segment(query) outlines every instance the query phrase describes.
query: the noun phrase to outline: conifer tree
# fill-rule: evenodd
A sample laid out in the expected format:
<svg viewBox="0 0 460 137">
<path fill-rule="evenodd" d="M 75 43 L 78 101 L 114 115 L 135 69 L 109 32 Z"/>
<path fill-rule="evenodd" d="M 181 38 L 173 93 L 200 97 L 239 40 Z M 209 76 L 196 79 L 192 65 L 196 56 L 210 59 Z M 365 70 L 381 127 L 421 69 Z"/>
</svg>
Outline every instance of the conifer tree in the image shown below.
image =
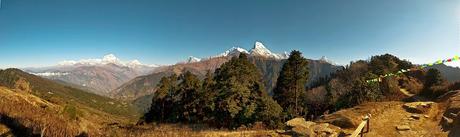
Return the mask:
<svg viewBox="0 0 460 137">
<path fill-rule="evenodd" d="M 283 66 L 277 81 L 276 86 L 274 90 L 274 99 L 279 103 L 286 113 L 285 118 L 291 118 L 297 116 L 299 116 L 301 112 L 298 110 L 303 110 L 305 115 L 307 108 L 300 106 L 304 103 L 299 99 L 305 92 L 305 87 L 308 77 L 308 61 L 303 57 L 301 52 L 295 50 L 291 52 L 291 53 L 287 61 Z"/>
<path fill-rule="evenodd" d="M 205 114 L 202 115 L 203 122 L 208 122 L 214 120 L 214 119 L 215 101 L 216 93 L 213 89 L 215 82 L 213 76 L 213 74 L 208 70 L 206 74 L 202 84 L 201 95 L 203 97 L 200 101 L 200 103 L 202 106 L 203 107 L 201 111 Z"/>
<path fill-rule="evenodd" d="M 279 113 L 281 109 L 279 105 L 269 97 L 265 90 L 264 86 L 262 82 L 262 77 L 260 71 L 255 66 L 255 65 L 249 62 L 246 54 L 241 54 L 238 58 L 234 57 L 228 62 L 223 64 L 215 73 L 215 78 L 216 84 L 215 89 L 217 93 L 216 102 L 216 118 L 218 119 L 217 123 L 226 124 L 221 126 L 236 127 L 258 121 L 263 121 L 269 118 L 278 117 Z M 261 109 L 260 113 L 257 112 Z"/>
<path fill-rule="evenodd" d="M 184 108 L 180 110 L 179 109 L 181 119 L 183 121 L 191 122 L 195 122 L 199 121 L 200 114 L 199 110 L 201 110 L 201 104 L 199 104 L 201 99 L 203 99 L 203 98 L 200 93 L 201 87 L 201 82 L 196 75 L 192 74 L 192 73 L 188 71 L 181 75 L 181 82 L 178 87 L 179 89 L 177 94 L 176 95 L 179 103 L 177 103 L 178 107 L 179 108 Z"/>
<path fill-rule="evenodd" d="M 173 106 L 173 102 L 172 97 L 173 99 L 173 93 L 175 92 L 176 88 L 176 82 L 177 78 L 176 74 L 168 77 L 162 77 L 160 81 L 157 85 L 158 89 L 154 94 L 153 98 L 152 99 L 152 103 L 149 112 L 145 114 L 144 118 L 146 122 L 151 122 L 154 120 L 158 121 L 163 122 L 169 119 L 171 113 L 171 109 Z"/>
</svg>

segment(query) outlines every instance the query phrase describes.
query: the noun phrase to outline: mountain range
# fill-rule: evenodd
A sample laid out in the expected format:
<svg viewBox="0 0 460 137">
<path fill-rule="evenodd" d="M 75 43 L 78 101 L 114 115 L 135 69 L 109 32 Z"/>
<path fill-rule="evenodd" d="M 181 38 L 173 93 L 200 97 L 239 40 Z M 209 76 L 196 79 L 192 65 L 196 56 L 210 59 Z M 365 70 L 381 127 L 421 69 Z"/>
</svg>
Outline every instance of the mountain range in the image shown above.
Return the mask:
<svg viewBox="0 0 460 137">
<path fill-rule="evenodd" d="M 106 55 L 99 59 L 64 60 L 53 66 L 37 68 L 23 68 L 22 70 L 32 74 L 56 81 L 74 87 L 86 90 L 100 95 L 109 96 L 120 98 L 135 98 L 155 92 L 153 88 L 146 87 L 155 87 L 158 79 L 164 76 L 172 74 L 179 74 L 188 70 L 196 73 L 201 76 L 208 70 L 212 71 L 219 67 L 219 66 L 233 57 L 242 53 L 249 54 L 256 64 L 264 64 L 268 66 L 259 66 L 263 71 L 269 69 L 274 71 L 269 73 L 276 73 L 281 66 L 282 60 L 287 59 L 289 54 L 286 52 L 280 54 L 271 52 L 262 42 L 256 41 L 252 49 L 248 50 L 240 47 L 233 47 L 219 54 L 203 58 L 199 58 L 191 56 L 185 60 L 172 65 L 156 65 L 144 64 L 137 60 L 127 61 L 123 61 L 112 54 Z M 140 79 L 150 79 L 143 82 L 149 82 L 142 85 L 135 84 L 135 88 L 127 88 L 134 86 L 135 81 Z M 273 78 L 270 78 L 267 83 L 271 90 Z M 264 63 L 275 64 L 280 64 L 276 68 Z M 328 60 L 320 59 L 321 62 L 330 64 Z M 322 68 L 311 67 L 314 69 L 322 70 Z M 328 74 L 333 71 L 328 70 L 325 74 Z M 269 76 L 276 76 L 273 74 L 265 74 Z"/>
<path fill-rule="evenodd" d="M 155 91 L 158 83 L 162 77 L 174 74 L 178 75 L 187 71 L 189 71 L 201 78 L 203 78 L 208 71 L 212 72 L 226 62 L 242 53 L 249 55 L 249 60 L 256 65 L 257 68 L 261 70 L 266 90 L 270 93 L 274 87 L 280 71 L 289 54 L 285 53 L 281 54 L 273 53 L 260 42 L 255 42 L 254 46 L 249 51 L 239 47 L 234 47 L 218 55 L 203 59 L 197 59 L 194 57 L 189 58 L 187 61 L 178 63 L 170 66 L 162 66 L 155 69 L 152 74 L 137 77 L 115 89 L 111 92 L 110 97 L 124 100 L 133 101 L 140 108 L 146 110 L 151 100 L 151 96 Z M 330 64 L 330 61 L 323 58 L 323 60 L 314 60 L 308 59 L 309 63 L 309 79 L 307 85 L 311 84 L 322 77 L 326 77 L 343 67 Z"/>
<path fill-rule="evenodd" d="M 138 76 L 145 75 L 151 73 L 156 68 L 160 66 L 156 65 L 148 65 L 140 63 L 138 60 L 127 61 L 127 62 L 122 61 L 112 54 L 108 54 L 101 59 L 84 59 L 77 61 L 70 60 L 68 61 L 63 61 L 54 66 L 41 68 L 26 68 L 22 70 L 32 74 L 57 81 L 61 81 L 72 84 L 77 87 L 87 89 L 92 92 L 101 95 L 106 95 L 112 90 L 116 88 L 126 82 Z"/>
</svg>

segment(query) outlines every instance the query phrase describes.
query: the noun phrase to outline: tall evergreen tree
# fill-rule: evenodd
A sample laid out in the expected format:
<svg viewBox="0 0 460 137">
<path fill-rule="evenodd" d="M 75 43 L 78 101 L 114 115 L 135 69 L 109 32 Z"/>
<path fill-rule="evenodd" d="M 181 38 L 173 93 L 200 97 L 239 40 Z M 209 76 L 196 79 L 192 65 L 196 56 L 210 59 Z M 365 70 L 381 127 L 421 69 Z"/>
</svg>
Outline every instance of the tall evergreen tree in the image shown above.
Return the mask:
<svg viewBox="0 0 460 137">
<path fill-rule="evenodd" d="M 176 95 L 177 102 L 177 108 L 183 108 L 178 110 L 180 112 L 180 116 L 179 116 L 181 121 L 196 122 L 200 120 L 199 118 L 201 114 L 201 104 L 199 104 L 201 99 L 203 98 L 200 93 L 201 87 L 201 82 L 196 75 L 192 74 L 192 73 L 188 71 L 181 75 L 180 80 L 181 81 L 179 85 L 178 86 L 178 91 Z"/>
<path fill-rule="evenodd" d="M 305 85 L 307 81 L 308 77 L 308 61 L 303 57 L 301 52 L 295 50 L 291 52 L 291 53 L 287 61 L 283 66 L 277 81 L 276 86 L 274 90 L 274 99 L 280 104 L 282 108 L 285 108 L 286 118 L 291 118 L 295 116 L 299 116 L 301 109 L 305 115 L 306 108 L 302 107 L 301 104 L 303 104 L 299 99 L 305 92 Z"/>
<path fill-rule="evenodd" d="M 204 99 L 200 100 L 200 104 L 203 105 L 202 113 L 204 113 L 202 118 L 204 122 L 209 122 L 213 120 L 215 120 L 214 119 L 215 101 L 216 93 L 213 89 L 214 86 L 216 82 L 214 81 L 213 74 L 208 70 L 206 74 L 202 84 L 201 95 L 203 98 Z"/>
<path fill-rule="evenodd" d="M 152 103 L 149 112 L 144 115 L 144 120 L 147 122 L 158 121 L 163 122 L 168 120 L 172 112 L 171 110 L 174 106 L 173 105 L 173 93 L 175 92 L 176 88 L 176 83 L 177 77 L 174 73 L 174 75 L 168 77 L 164 77 L 162 78 L 157 86 L 158 88 L 154 95 L 152 99 Z"/>
<path fill-rule="evenodd" d="M 441 84 L 443 81 L 443 79 L 440 72 L 436 69 L 430 68 L 427 72 L 426 76 L 426 80 L 425 81 L 424 86 L 428 88 L 432 86 Z"/>
<path fill-rule="evenodd" d="M 270 98 L 266 92 L 261 78 L 262 78 L 260 71 L 255 66 L 255 65 L 249 62 L 246 54 L 241 54 L 238 58 L 234 57 L 228 62 L 223 64 L 215 73 L 215 78 L 216 84 L 215 89 L 217 92 L 216 105 L 216 111 L 215 113 L 218 120 L 217 122 L 224 125 L 221 126 L 237 127 L 241 125 L 252 123 L 258 121 L 263 121 L 269 118 L 277 118 L 282 108 L 274 101 Z M 257 110 L 263 111 L 258 114 Z"/>
<path fill-rule="evenodd" d="M 427 72 L 425 77 L 424 88 L 422 94 L 426 96 L 433 97 L 438 95 L 435 95 L 440 93 L 434 93 L 436 92 L 434 88 L 435 86 L 439 86 L 443 84 L 445 81 L 442 76 L 438 69 L 430 68 Z"/>
</svg>

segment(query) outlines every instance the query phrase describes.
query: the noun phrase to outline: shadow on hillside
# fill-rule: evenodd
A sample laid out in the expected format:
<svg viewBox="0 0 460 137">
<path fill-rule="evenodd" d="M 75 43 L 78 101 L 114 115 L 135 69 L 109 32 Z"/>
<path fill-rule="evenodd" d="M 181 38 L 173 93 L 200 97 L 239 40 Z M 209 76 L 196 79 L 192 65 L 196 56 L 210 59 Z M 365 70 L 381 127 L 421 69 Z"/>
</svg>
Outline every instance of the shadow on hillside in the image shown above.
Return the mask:
<svg viewBox="0 0 460 137">
<path fill-rule="evenodd" d="M 4 124 L 6 126 L 10 129 L 11 129 L 10 133 L 4 133 L 7 135 L 11 133 L 15 136 L 22 137 L 40 137 L 40 134 L 34 134 L 32 128 L 29 128 L 21 124 L 20 123 L 19 121 L 11 117 L 1 114 L 0 115 L 0 123 Z M 0 136 L 4 136 L 2 135 L 0 135 Z"/>
<path fill-rule="evenodd" d="M 448 135 L 448 137 L 459 137 L 460 135 L 460 130 L 454 130 L 456 129 L 452 130 L 451 130 Z"/>
</svg>

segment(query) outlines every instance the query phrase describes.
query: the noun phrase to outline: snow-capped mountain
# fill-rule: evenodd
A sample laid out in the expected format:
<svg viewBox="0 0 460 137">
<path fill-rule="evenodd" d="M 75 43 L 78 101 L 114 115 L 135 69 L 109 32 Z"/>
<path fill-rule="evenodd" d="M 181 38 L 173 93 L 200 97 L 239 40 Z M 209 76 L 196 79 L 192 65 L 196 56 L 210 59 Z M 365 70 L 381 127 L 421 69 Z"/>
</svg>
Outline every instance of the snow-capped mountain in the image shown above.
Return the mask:
<svg viewBox="0 0 460 137">
<path fill-rule="evenodd" d="M 212 57 L 220 57 L 233 56 L 241 54 L 239 53 L 244 53 L 248 54 L 249 52 L 247 50 L 240 47 L 233 47 L 228 50 L 222 53 Z"/>
<path fill-rule="evenodd" d="M 188 71 L 200 77 L 204 77 L 208 71 L 212 72 L 219 68 L 223 64 L 242 53 L 248 54 L 250 62 L 252 62 L 260 69 L 263 76 L 265 87 L 270 92 L 275 86 L 276 80 L 283 65 L 287 60 L 282 60 L 288 58 L 289 53 L 279 54 L 273 53 L 260 42 L 256 42 L 253 47 L 249 51 L 239 47 L 233 47 L 220 54 L 206 58 L 199 59 L 192 56 L 181 62 L 173 65 L 160 67 L 151 74 L 137 77 L 115 89 L 111 93 L 111 97 L 127 100 L 139 99 L 145 101 L 141 96 L 145 97 L 155 92 L 158 84 L 162 77 L 168 76 L 174 74 L 179 75 Z M 311 84 L 319 79 L 319 78 L 327 76 L 341 68 L 340 66 L 336 66 L 324 61 L 308 59 L 309 77 L 308 84 Z M 148 108 L 149 106 L 141 107 L 142 108 Z"/>
<path fill-rule="evenodd" d="M 286 52 L 283 54 L 279 54 L 273 53 L 262 44 L 261 42 L 257 41 L 256 41 L 253 48 L 250 51 L 250 55 L 255 56 L 260 56 L 269 58 L 280 59 L 285 59 L 289 56 Z"/>
<path fill-rule="evenodd" d="M 201 61 L 201 59 L 193 56 L 189 56 L 188 60 L 185 62 L 190 63 L 192 63 Z"/>
<path fill-rule="evenodd" d="M 287 59 L 289 55 L 289 53 L 285 52 L 281 54 L 273 53 L 263 45 L 263 43 L 256 41 L 252 49 L 249 50 L 249 51 L 243 48 L 239 47 L 233 47 L 229 49 L 224 52 L 214 56 L 212 56 L 208 58 L 202 59 L 191 56 L 184 62 L 186 63 L 199 62 L 201 61 L 219 57 L 228 57 L 237 56 L 241 53 L 249 54 L 251 56 L 256 56 L 260 57 L 271 58 L 280 60 L 283 59 Z"/>
<path fill-rule="evenodd" d="M 334 65 L 336 65 L 336 63 L 329 59 L 325 56 L 323 56 L 318 60 L 321 61 Z"/>
<path fill-rule="evenodd" d="M 150 65 L 144 64 L 137 60 L 127 61 L 123 61 L 118 58 L 113 54 L 109 54 L 104 56 L 100 59 L 82 59 L 77 61 L 73 60 L 61 61 L 57 65 L 48 67 L 38 68 L 24 68 L 23 70 L 29 73 L 46 78 L 54 80 L 61 81 L 75 85 L 81 86 L 89 89 L 93 92 L 102 95 L 107 95 L 108 92 L 116 88 L 126 82 L 138 76 L 145 75 L 152 73 L 159 65 Z"/>
<path fill-rule="evenodd" d="M 158 65 L 149 65 L 140 63 L 138 60 L 127 61 L 127 62 L 122 61 L 114 55 L 113 54 L 104 55 L 102 59 L 84 59 L 77 61 L 72 60 L 68 60 L 62 61 L 58 63 L 58 66 L 71 66 L 75 65 L 86 66 L 105 65 L 109 64 L 113 64 L 125 67 L 135 68 L 144 67 L 158 67 Z"/>
</svg>

